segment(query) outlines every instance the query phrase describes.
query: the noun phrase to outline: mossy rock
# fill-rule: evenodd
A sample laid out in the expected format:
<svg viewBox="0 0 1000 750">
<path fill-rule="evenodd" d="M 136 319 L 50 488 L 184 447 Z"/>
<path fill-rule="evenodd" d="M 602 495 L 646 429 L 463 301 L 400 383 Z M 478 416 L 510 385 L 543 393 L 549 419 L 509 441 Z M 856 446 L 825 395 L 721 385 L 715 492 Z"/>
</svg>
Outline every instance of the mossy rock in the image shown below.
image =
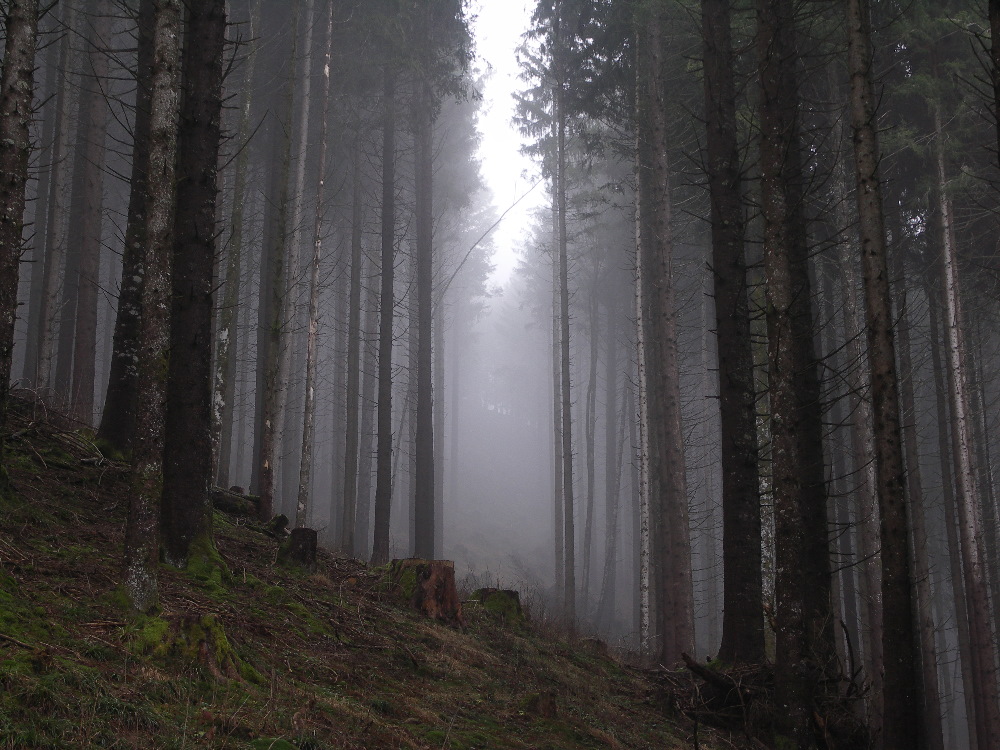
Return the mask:
<svg viewBox="0 0 1000 750">
<path fill-rule="evenodd" d="M 484 611 L 505 625 L 515 628 L 527 626 L 527 618 L 521 606 L 518 592 L 514 590 L 502 590 L 495 588 L 481 588 L 473 592 L 472 600 L 480 603 Z"/>
</svg>

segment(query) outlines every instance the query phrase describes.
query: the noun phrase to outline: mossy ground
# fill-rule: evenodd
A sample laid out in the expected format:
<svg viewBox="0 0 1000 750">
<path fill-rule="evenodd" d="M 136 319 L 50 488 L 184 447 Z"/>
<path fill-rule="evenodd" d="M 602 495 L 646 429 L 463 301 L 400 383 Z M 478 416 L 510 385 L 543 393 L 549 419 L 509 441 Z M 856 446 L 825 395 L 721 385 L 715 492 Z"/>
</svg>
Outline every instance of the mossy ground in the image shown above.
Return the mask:
<svg viewBox="0 0 1000 750">
<path fill-rule="evenodd" d="M 469 606 L 465 631 L 422 620 L 384 589 L 383 574 L 359 562 L 322 553 L 315 575 L 273 564 L 277 542 L 246 522 L 216 516 L 218 557 L 195 575 L 163 567 L 160 572 L 161 610 L 155 617 L 132 616 L 125 608 L 118 580 L 127 498 L 123 466 L 83 464 L 87 446 L 44 423 L 28 424 L 21 418 L 19 438 L 8 445 L 14 496 L 0 516 L 0 748 L 466 748 L 691 748 L 692 728 L 684 719 L 661 712 L 655 686 L 644 673 L 590 654 L 571 640 L 542 636 L 532 628 L 509 628 L 488 612 Z M 208 669 L 193 651 L 203 640 L 216 643 L 216 662 L 230 658 L 236 670 Z M 533 695 L 555 695 L 556 715 L 547 718 L 530 709 Z M 727 742 L 714 745 L 702 730 L 701 747 L 733 747 Z"/>
</svg>

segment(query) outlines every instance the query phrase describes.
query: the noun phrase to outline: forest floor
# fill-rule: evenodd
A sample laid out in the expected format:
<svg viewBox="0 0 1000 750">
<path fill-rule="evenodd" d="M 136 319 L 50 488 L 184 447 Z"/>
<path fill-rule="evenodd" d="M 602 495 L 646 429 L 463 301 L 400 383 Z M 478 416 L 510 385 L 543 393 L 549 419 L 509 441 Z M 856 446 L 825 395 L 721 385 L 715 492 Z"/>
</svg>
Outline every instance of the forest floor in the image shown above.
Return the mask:
<svg viewBox="0 0 1000 750">
<path fill-rule="evenodd" d="M 278 542 L 250 519 L 215 512 L 216 540 L 228 571 L 199 574 L 161 568 L 161 611 L 155 616 L 130 615 L 118 583 L 127 500 L 125 464 L 104 461 L 86 434 L 20 405 L 13 410 L 8 462 L 15 493 L 0 509 L 0 748 L 388 748 L 722 748 L 743 746 L 738 740 L 700 729 L 675 712 L 651 674 L 627 665 L 595 644 L 528 623 L 506 622 L 470 601 L 464 604 L 464 629 L 423 619 L 387 590 L 384 570 L 322 552 L 316 573 L 277 564 Z"/>
</svg>

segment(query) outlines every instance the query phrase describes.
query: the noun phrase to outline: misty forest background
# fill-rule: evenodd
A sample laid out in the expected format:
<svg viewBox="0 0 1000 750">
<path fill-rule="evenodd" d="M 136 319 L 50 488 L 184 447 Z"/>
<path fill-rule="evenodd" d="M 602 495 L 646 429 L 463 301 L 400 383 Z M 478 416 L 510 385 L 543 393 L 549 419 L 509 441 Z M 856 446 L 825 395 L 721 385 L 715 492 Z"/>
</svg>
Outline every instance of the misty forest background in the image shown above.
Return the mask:
<svg viewBox="0 0 1000 750">
<path fill-rule="evenodd" d="M 887 748 L 1000 748 L 996 629 L 1000 624 L 998 207 L 1000 1 L 959 1 L 539 0 L 517 58 L 523 75 L 516 123 L 536 164 L 532 192 L 548 194 L 522 235 L 518 267 L 502 286 L 493 281 L 493 232 L 510 207 L 495 205 L 479 168 L 477 120 L 490 72 L 476 54 L 469 7 L 459 0 L 57 0 L 6 0 L 0 123 L 0 364 L 2 392 L 72 416 L 109 458 L 130 463 L 133 488 L 122 579 L 136 609 L 156 606 L 156 565 L 213 561 L 210 487 L 239 487 L 255 497 L 262 523 L 283 513 L 295 528 L 316 530 L 323 547 L 377 564 L 408 556 L 455 560 L 462 576 L 522 590 L 536 617 L 609 641 L 647 663 L 773 664 L 780 706 L 775 732 L 794 747 L 831 747 L 816 707 L 847 700 L 869 740 Z"/>
</svg>

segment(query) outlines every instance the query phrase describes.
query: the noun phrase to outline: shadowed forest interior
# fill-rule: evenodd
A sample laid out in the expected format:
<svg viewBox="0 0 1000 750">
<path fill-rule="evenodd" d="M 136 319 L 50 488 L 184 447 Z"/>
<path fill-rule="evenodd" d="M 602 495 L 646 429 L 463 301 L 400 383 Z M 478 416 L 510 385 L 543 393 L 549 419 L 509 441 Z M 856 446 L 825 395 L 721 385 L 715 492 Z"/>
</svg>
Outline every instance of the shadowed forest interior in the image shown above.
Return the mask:
<svg viewBox="0 0 1000 750">
<path fill-rule="evenodd" d="M 283 530 L 307 559 L 319 548 L 378 567 L 399 559 L 450 560 L 464 586 L 517 589 L 535 621 L 606 643 L 643 668 L 688 669 L 711 684 L 730 685 L 747 665 L 762 666 L 778 707 L 758 741 L 778 748 L 1000 748 L 997 629 L 1000 625 L 1000 294 L 1000 0 L 838 0 L 538 0 L 503 4 L 516 40 L 502 58 L 487 59 L 477 44 L 502 0 L 5 0 L 0 116 L 0 463 L 17 447 L 11 403 L 63 416 L 109 461 L 127 470 L 129 506 L 119 582 L 132 610 L 157 611 L 161 569 L 220 564 L 213 537 L 213 496 L 248 496 L 258 524 Z M 493 164 L 524 159 L 516 193 L 503 198 Z M 28 495 L 0 466 L 0 506 Z M 495 130 L 517 133 L 518 154 L 490 151 Z M 513 100 L 497 104 L 490 92 L 504 75 L 517 80 Z"/>
</svg>

